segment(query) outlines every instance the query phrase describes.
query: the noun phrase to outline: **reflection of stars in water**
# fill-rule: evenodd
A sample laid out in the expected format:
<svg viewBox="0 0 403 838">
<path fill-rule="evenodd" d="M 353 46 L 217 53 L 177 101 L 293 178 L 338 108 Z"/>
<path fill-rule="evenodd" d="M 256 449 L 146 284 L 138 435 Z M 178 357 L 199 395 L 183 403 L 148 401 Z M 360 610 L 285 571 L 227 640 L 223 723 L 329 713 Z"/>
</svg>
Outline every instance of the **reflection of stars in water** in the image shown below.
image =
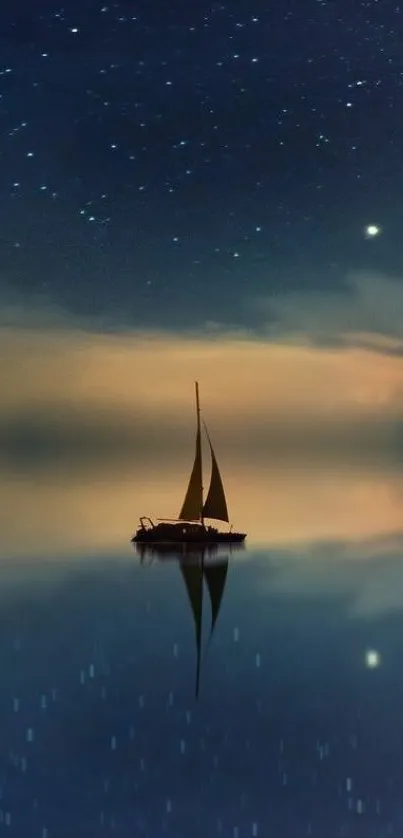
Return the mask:
<svg viewBox="0 0 403 838">
<path fill-rule="evenodd" d="M 379 667 L 381 661 L 381 657 L 378 651 L 374 650 L 367 650 L 365 657 L 366 667 L 373 669 Z"/>
<path fill-rule="evenodd" d="M 378 225 L 374 224 L 370 224 L 365 227 L 365 237 L 368 238 L 373 238 L 378 236 L 382 231 L 380 227 Z"/>
</svg>

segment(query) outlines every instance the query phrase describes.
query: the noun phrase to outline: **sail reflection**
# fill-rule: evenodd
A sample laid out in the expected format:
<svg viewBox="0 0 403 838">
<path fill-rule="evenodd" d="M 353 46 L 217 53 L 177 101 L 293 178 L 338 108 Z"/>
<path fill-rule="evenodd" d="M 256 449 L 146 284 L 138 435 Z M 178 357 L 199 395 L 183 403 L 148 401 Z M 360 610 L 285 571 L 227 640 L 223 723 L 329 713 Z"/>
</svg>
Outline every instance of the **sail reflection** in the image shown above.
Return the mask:
<svg viewBox="0 0 403 838">
<path fill-rule="evenodd" d="M 206 589 L 210 602 L 211 619 L 209 633 L 205 647 L 204 656 L 209 649 L 222 604 L 228 574 L 229 558 L 234 549 L 239 550 L 244 549 L 242 544 L 237 545 L 224 553 L 220 552 L 218 545 L 210 545 L 200 546 L 188 544 L 178 545 L 154 545 L 136 544 L 136 551 L 140 558 L 140 563 L 144 565 L 152 563 L 156 559 L 163 560 L 170 559 L 178 562 L 191 608 L 194 626 L 196 647 L 196 665 L 195 694 L 196 700 L 199 696 L 203 627 L 203 600 Z"/>
</svg>

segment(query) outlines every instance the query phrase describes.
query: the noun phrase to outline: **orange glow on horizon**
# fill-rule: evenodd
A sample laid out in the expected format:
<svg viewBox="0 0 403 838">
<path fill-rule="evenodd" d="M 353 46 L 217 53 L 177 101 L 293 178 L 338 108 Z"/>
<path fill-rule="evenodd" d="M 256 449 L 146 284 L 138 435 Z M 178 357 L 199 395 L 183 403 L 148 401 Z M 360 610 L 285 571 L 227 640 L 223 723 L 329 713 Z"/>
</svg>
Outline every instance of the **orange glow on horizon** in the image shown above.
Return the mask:
<svg viewBox="0 0 403 838">
<path fill-rule="evenodd" d="M 196 378 L 200 381 L 202 402 L 209 414 L 218 418 L 230 417 L 233 422 L 255 418 L 259 413 L 274 419 L 286 416 L 291 420 L 305 415 L 319 418 L 350 417 L 385 412 L 400 413 L 403 408 L 403 366 L 400 358 L 356 348 L 326 349 L 227 337 L 195 338 L 140 334 L 105 335 L 76 332 L 43 333 L 4 329 L 0 334 L 0 384 L 2 391 L 1 416 L 27 406 L 55 405 L 74 406 L 80 409 L 101 409 L 150 414 L 185 415 L 187 420 L 192 409 L 193 382 Z M 14 372 L 10 377 L 10 362 Z"/>
<path fill-rule="evenodd" d="M 352 422 L 361 430 L 358 420 L 391 419 L 401 416 L 403 405 L 403 366 L 401 358 L 362 349 L 324 349 L 298 345 L 288 345 L 223 335 L 203 338 L 145 334 L 100 335 L 74 331 L 46 332 L 4 329 L 0 334 L 0 423 L 16 417 L 23 422 L 35 411 L 60 420 L 62 431 L 68 429 L 72 410 L 92 435 L 113 416 L 118 435 L 125 421 L 138 445 L 132 450 L 111 448 L 108 456 L 103 456 L 103 437 L 100 433 L 100 450 L 88 466 L 77 457 L 69 470 L 47 461 L 34 474 L 26 462 L 0 477 L 0 553 L 13 555 L 50 554 L 130 550 L 129 539 L 140 515 L 176 517 L 183 499 L 193 455 L 194 413 L 193 380 L 200 380 L 203 413 L 212 425 L 234 527 L 249 532 L 248 544 L 286 545 L 329 540 L 369 539 L 402 531 L 403 508 L 400 478 L 380 466 L 375 473 L 354 459 L 356 440 L 352 435 L 342 471 L 337 451 L 330 468 L 321 453 L 315 460 L 314 445 L 332 446 L 331 437 L 321 440 L 317 428 Z M 276 424 L 303 442 L 310 430 L 312 452 L 296 461 L 293 446 L 286 465 L 275 435 L 267 447 L 264 432 Z M 169 422 L 180 430 L 175 439 L 170 435 Z M 371 452 L 372 438 L 368 435 L 366 446 Z"/>
<path fill-rule="evenodd" d="M 153 517 L 176 517 L 184 496 L 188 475 L 163 471 L 159 475 L 126 471 L 119 472 L 111 470 L 101 478 L 89 475 L 67 477 L 61 482 L 57 473 L 34 479 L 22 478 L 0 482 L 1 516 L 0 555 L 29 557 L 35 555 L 71 556 L 89 553 L 105 552 L 121 554 L 131 552 L 130 539 L 141 514 Z M 276 547 L 300 546 L 312 542 L 369 540 L 399 534 L 403 529 L 403 479 L 392 475 L 372 474 L 357 471 L 331 472 L 323 469 L 286 471 L 268 467 L 266 471 L 227 469 L 224 475 L 231 520 L 236 528 L 248 533 L 247 546 L 266 545 Z"/>
</svg>

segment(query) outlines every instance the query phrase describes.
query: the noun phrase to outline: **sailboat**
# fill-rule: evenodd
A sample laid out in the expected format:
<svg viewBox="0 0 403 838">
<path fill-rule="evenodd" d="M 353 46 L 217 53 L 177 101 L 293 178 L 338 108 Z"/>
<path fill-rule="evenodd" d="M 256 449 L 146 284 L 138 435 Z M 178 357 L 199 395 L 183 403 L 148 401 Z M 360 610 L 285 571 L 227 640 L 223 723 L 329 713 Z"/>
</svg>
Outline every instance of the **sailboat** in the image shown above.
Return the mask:
<svg viewBox="0 0 403 838">
<path fill-rule="evenodd" d="M 202 446 L 200 406 L 198 382 L 195 382 L 197 428 L 196 433 L 196 447 L 194 463 L 184 501 L 177 519 L 159 519 L 157 524 L 147 517 L 141 517 L 139 527 L 131 540 L 138 543 L 195 543 L 199 544 L 240 543 L 246 539 L 246 533 L 234 532 L 231 526 L 227 532 L 221 532 L 215 527 L 205 524 L 206 518 L 229 523 L 229 519 L 227 503 L 223 485 L 217 461 L 206 425 L 203 423 L 210 450 L 211 460 L 211 476 L 209 489 L 205 501 L 203 496 Z"/>
</svg>

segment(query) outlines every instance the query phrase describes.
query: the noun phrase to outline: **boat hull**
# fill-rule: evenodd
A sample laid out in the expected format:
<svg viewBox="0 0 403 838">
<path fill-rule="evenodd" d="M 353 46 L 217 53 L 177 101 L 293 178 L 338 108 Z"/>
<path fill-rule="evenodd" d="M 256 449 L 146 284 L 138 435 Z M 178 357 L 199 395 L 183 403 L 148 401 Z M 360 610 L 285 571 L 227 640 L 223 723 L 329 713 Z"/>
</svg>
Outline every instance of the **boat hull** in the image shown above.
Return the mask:
<svg viewBox="0 0 403 838">
<path fill-rule="evenodd" d="M 156 534 L 152 531 L 147 531 L 143 533 L 136 533 L 131 540 L 132 543 L 145 544 L 165 544 L 169 545 L 186 544 L 191 544 L 197 546 L 220 544 L 227 544 L 242 543 L 246 537 L 246 533 L 222 533 L 218 532 L 214 534 L 206 533 L 205 536 L 198 535 L 194 536 L 187 535 L 182 538 L 177 535 L 170 537 Z"/>
<path fill-rule="evenodd" d="M 197 546 L 222 544 L 227 545 L 242 543 L 246 537 L 246 533 L 238 533 L 231 530 L 227 532 L 220 532 L 217 528 L 193 522 L 162 522 L 155 525 L 149 518 L 140 518 L 140 525 L 132 539 L 132 543 L 158 545 L 164 544 L 171 545 L 193 545 Z"/>
</svg>

